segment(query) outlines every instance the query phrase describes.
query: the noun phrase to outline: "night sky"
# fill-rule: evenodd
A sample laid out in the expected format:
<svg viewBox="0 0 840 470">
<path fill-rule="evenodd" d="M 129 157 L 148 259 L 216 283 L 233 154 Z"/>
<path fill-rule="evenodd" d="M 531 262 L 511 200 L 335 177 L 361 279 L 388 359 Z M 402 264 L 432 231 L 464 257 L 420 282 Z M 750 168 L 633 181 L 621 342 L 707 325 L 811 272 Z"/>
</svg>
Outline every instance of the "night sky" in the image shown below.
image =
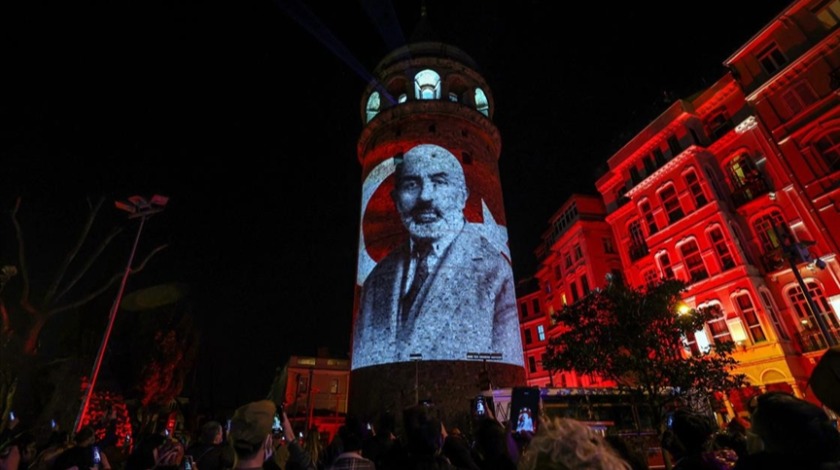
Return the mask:
<svg viewBox="0 0 840 470">
<path fill-rule="evenodd" d="M 237 1 L 157 0 L 138 2 L 57 2 L 13 0 L 0 6 L 3 75 L 7 80 L 0 105 L 0 263 L 13 263 L 16 249 L 7 214 L 17 196 L 23 198 L 20 213 L 34 267 L 46 266 L 68 246 L 89 198 L 122 199 L 132 195 L 164 194 L 171 198 L 166 210 L 150 219 L 142 235 L 139 257 L 159 243 L 171 244 L 144 271 L 129 280 L 127 291 L 170 282 L 187 283 L 202 336 L 195 397 L 214 406 L 229 406 L 265 396 L 275 369 L 292 354 L 311 355 L 322 345 L 339 357 L 348 353 L 355 273 L 360 190 L 356 144 L 361 128 L 361 94 L 376 63 L 409 37 L 420 16 L 420 1 Z M 612 5 L 543 1 L 506 2 L 427 0 L 429 20 L 442 40 L 459 47 L 477 61 L 496 98 L 495 122 L 502 134 L 501 174 L 515 275 L 520 280 L 531 276 L 536 265 L 533 253 L 549 218 L 572 192 L 594 193 L 598 170 L 612 153 L 667 107 L 669 97 L 686 97 L 719 79 L 725 72 L 722 62 L 789 3 L 785 1 L 628 2 Z M 134 227 L 130 225 L 109 256 L 112 266 L 124 266 Z M 108 223 L 126 223 L 124 215 L 110 205 L 103 212 Z M 100 312 L 103 324 L 115 290 L 104 295 Z"/>
</svg>

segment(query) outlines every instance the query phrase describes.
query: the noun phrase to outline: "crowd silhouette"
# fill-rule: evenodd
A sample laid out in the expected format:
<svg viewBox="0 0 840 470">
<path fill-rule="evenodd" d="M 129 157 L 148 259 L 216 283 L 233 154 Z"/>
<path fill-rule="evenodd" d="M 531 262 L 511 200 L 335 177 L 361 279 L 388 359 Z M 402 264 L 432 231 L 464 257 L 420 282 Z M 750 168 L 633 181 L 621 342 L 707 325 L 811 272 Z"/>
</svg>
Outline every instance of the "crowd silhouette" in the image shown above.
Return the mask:
<svg viewBox="0 0 840 470">
<path fill-rule="evenodd" d="M 168 431 L 152 432 L 139 437 L 132 446 L 114 447 L 112 434 L 87 425 L 73 435 L 56 428 L 42 443 L 25 423 L 7 417 L 0 432 L 0 470 L 454 470 L 649 469 L 645 449 L 636 448 L 618 434 L 604 433 L 576 419 L 535 415 L 535 431 L 519 432 L 515 423 L 497 420 L 491 412 L 475 417 L 470 429 L 448 428 L 435 404 L 421 403 L 396 413 L 384 412 L 373 422 L 364 422 L 349 414 L 331 442 L 322 442 L 317 427 L 297 436 L 285 411 L 268 399 L 242 405 L 233 415 L 228 430 L 217 421 L 206 421 L 191 435 L 170 436 Z M 840 470 L 840 437 L 834 412 L 788 393 L 773 391 L 754 396 L 749 403 L 749 416 L 735 417 L 722 427 L 709 416 L 686 409 L 677 409 L 666 417 L 660 443 L 673 470 L 742 470 L 765 469 Z"/>
</svg>

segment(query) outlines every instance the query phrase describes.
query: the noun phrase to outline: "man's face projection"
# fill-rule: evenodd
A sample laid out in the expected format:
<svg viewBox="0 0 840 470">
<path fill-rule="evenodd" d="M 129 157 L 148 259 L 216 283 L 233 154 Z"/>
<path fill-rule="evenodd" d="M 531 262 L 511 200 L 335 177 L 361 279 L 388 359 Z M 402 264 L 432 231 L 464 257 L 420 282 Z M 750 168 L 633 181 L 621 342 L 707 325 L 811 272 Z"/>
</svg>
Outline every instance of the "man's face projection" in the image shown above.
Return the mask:
<svg viewBox="0 0 840 470">
<path fill-rule="evenodd" d="M 439 238 L 449 231 L 458 229 L 462 220 L 467 194 L 463 170 L 455 156 L 445 149 L 436 145 L 424 144 L 413 148 L 405 154 L 396 171 L 397 183 L 392 195 L 403 223 L 414 238 L 434 240 Z"/>
</svg>

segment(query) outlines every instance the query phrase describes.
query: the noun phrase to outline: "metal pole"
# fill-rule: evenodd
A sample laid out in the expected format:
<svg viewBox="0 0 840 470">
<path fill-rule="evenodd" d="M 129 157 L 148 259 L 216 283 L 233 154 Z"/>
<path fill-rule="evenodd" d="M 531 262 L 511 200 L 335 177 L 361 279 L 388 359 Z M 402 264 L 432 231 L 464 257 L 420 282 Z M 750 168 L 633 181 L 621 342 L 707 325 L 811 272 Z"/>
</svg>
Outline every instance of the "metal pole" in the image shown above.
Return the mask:
<svg viewBox="0 0 840 470">
<path fill-rule="evenodd" d="M 102 361 L 114 324 L 128 278 L 130 274 L 133 261 L 144 224 L 148 214 L 145 214 L 140 217 L 140 222 L 131 251 L 129 256 L 127 265 L 109 315 L 109 320 L 90 375 L 90 382 L 85 394 L 73 428 L 75 434 L 81 429 L 82 420 L 87 411 L 93 391 L 95 387 Z"/>
<path fill-rule="evenodd" d="M 834 340 L 827 325 L 811 295 L 802 277 L 797 264 L 794 259 L 792 254 L 788 253 L 787 256 L 790 266 L 801 288 L 811 310 L 814 316 L 818 326 L 826 341 L 827 347 L 831 347 L 834 346 Z"/>
</svg>

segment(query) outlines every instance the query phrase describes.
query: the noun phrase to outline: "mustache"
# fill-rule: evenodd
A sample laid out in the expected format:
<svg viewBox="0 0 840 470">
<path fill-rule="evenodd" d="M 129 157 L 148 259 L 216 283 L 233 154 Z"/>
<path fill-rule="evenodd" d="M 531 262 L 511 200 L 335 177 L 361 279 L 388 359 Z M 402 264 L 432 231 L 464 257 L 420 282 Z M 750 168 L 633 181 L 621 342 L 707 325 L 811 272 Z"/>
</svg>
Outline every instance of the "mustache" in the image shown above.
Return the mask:
<svg viewBox="0 0 840 470">
<path fill-rule="evenodd" d="M 419 203 L 409 211 L 409 217 L 415 218 L 430 212 L 434 213 L 438 217 L 443 217 L 443 212 L 437 207 L 432 203 Z"/>
</svg>

